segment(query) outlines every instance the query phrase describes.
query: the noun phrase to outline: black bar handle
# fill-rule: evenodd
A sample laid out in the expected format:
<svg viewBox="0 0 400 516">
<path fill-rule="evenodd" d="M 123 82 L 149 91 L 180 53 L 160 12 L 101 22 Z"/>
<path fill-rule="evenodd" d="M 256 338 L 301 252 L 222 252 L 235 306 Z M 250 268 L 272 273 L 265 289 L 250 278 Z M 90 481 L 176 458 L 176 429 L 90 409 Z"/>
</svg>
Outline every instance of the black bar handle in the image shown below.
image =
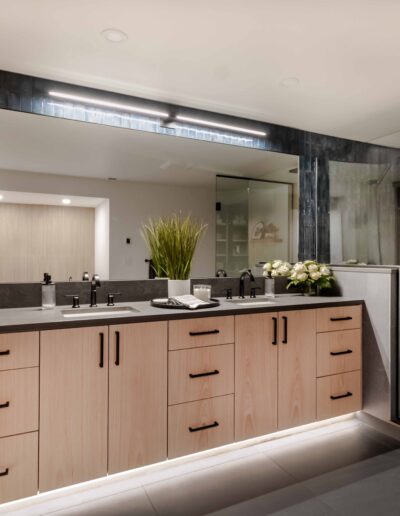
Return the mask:
<svg viewBox="0 0 400 516">
<path fill-rule="evenodd" d="M 120 365 L 120 333 L 119 331 L 115 331 L 116 342 L 115 361 L 115 365 L 118 366 Z"/>
<path fill-rule="evenodd" d="M 0 351 L 0 356 L 10 355 L 10 350 L 6 350 L 4 351 Z"/>
<path fill-rule="evenodd" d="M 208 376 L 215 375 L 219 374 L 219 370 L 215 369 L 214 371 L 207 372 L 195 374 L 190 373 L 189 376 L 191 378 L 195 378 L 204 377 Z"/>
<path fill-rule="evenodd" d="M 101 332 L 100 335 L 100 358 L 99 367 L 102 368 L 104 367 L 104 333 Z"/>
<path fill-rule="evenodd" d="M 273 345 L 277 345 L 277 326 L 278 320 L 277 322 L 277 317 L 272 317 L 273 323 L 273 338 L 272 343 Z"/>
<path fill-rule="evenodd" d="M 287 344 L 288 340 L 288 333 L 287 318 L 286 316 L 282 316 L 282 317 L 284 324 L 284 333 L 282 341 L 283 344 Z"/>
<path fill-rule="evenodd" d="M 341 355 L 350 354 L 353 352 L 351 349 L 346 349 L 348 350 L 335 352 L 330 352 L 330 355 L 335 356 Z"/>
<path fill-rule="evenodd" d="M 331 395 L 330 398 L 333 400 L 335 400 L 343 398 L 349 397 L 353 395 L 351 391 L 350 393 L 349 391 L 345 394 L 335 396 Z"/>
<path fill-rule="evenodd" d="M 195 432 L 208 429 L 211 428 L 218 427 L 219 425 L 219 424 L 216 420 L 214 423 L 200 427 L 194 427 L 196 428 L 190 427 L 187 429 L 191 432 Z"/>
<path fill-rule="evenodd" d="M 4 471 L 0 472 L 0 477 L 5 476 L 7 476 L 9 472 L 9 468 L 6 468 Z"/>
<path fill-rule="evenodd" d="M 350 316 L 345 316 L 347 317 L 342 317 L 332 318 L 331 316 L 330 320 L 333 322 L 340 321 L 345 321 L 354 319 Z"/>
<path fill-rule="evenodd" d="M 217 329 L 212 330 L 199 332 L 189 332 L 189 335 L 192 336 L 210 335 L 211 334 L 219 334 L 219 330 Z"/>
<path fill-rule="evenodd" d="M 2 404 L 0 404 L 0 409 L 2 408 L 6 408 L 10 406 L 10 402 L 8 401 Z"/>
</svg>

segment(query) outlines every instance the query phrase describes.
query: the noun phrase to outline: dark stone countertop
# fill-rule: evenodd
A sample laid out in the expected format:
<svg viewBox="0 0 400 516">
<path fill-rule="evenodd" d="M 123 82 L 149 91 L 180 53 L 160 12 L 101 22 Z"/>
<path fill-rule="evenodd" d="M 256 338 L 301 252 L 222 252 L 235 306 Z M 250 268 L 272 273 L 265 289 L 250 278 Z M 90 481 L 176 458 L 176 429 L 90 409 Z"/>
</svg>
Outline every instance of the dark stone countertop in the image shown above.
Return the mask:
<svg viewBox="0 0 400 516">
<path fill-rule="evenodd" d="M 362 304 L 364 300 L 355 298 L 314 296 L 310 297 L 286 294 L 277 296 L 274 301 L 267 305 L 257 305 L 239 306 L 220 297 L 220 307 L 197 310 L 175 309 L 164 309 L 151 306 L 149 301 L 126 303 L 118 303 L 118 306 L 129 306 L 137 310 L 137 312 L 121 315 L 110 314 L 86 317 L 73 317 L 65 318 L 60 311 L 70 308 L 70 306 L 59 306 L 51 310 L 43 310 L 38 307 L 0 309 L 0 333 L 23 331 L 43 330 L 65 328 L 95 326 L 142 322 L 228 315 L 233 315 L 313 308 L 317 308 L 341 305 L 347 305 Z M 258 301 L 266 301 L 261 296 Z M 99 305 L 100 308 L 107 305 Z"/>
</svg>

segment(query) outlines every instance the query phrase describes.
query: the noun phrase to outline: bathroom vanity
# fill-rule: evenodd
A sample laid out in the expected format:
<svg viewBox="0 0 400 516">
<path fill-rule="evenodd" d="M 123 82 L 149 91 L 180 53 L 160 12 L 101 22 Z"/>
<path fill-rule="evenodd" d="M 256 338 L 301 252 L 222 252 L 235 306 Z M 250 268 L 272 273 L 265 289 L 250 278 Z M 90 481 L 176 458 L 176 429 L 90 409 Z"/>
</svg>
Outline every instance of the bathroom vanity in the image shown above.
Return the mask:
<svg viewBox="0 0 400 516">
<path fill-rule="evenodd" d="M 0 325 L 0 500 L 4 502 L 150 464 L 356 411 L 361 409 L 362 301 L 342 298 L 312 298 L 292 297 L 267 306 L 241 307 L 223 300 L 217 309 L 192 312 L 182 310 L 168 311 L 150 307 L 148 303 L 130 303 L 138 311 L 126 316 L 100 316 L 88 319 L 63 317 L 60 310 L 41 312 L 36 309 L 4 310 Z"/>
</svg>

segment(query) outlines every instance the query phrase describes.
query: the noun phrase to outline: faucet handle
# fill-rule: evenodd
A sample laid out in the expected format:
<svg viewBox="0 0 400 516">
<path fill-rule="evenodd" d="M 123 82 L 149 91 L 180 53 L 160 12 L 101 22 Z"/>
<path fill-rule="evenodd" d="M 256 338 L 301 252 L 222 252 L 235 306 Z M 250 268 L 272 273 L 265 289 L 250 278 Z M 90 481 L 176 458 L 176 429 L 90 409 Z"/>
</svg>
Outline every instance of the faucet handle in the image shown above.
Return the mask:
<svg viewBox="0 0 400 516">
<path fill-rule="evenodd" d="M 226 291 L 226 299 L 232 299 L 232 288 L 223 289 Z"/>
<path fill-rule="evenodd" d="M 114 296 L 118 296 L 122 294 L 118 292 L 114 293 L 108 293 L 107 300 L 108 298 L 107 306 L 115 306 L 114 300 Z"/>
<path fill-rule="evenodd" d="M 79 295 L 77 294 L 68 294 L 70 295 L 65 295 L 65 297 L 72 297 L 72 308 L 80 308 L 80 304 Z"/>
<path fill-rule="evenodd" d="M 250 292 L 250 298 L 256 298 L 256 290 L 261 290 L 261 287 L 251 287 Z"/>
</svg>

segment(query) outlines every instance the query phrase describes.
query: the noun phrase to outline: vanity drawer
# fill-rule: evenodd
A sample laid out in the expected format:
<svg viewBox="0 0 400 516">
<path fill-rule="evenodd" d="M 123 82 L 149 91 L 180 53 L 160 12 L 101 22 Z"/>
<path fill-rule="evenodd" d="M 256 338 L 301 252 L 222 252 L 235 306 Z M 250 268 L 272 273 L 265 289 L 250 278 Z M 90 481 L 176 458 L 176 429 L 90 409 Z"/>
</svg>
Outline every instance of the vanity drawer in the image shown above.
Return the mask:
<svg viewBox="0 0 400 516">
<path fill-rule="evenodd" d="M 0 437 L 34 431 L 38 430 L 39 394 L 39 368 L 34 368 L 20 369 L 0 372 Z"/>
<path fill-rule="evenodd" d="M 361 329 L 349 330 L 321 333 L 317 334 L 317 376 L 319 377 L 352 371 L 361 369 Z"/>
<path fill-rule="evenodd" d="M 356 329 L 361 328 L 362 305 L 354 305 L 352 306 L 344 306 L 321 308 L 317 310 L 317 332 L 324 332 L 351 329 Z"/>
<path fill-rule="evenodd" d="M 234 316 L 224 316 L 222 317 L 209 317 L 171 321 L 169 323 L 169 349 L 171 350 L 192 348 L 205 346 L 209 346 L 234 343 Z"/>
<path fill-rule="evenodd" d="M 16 369 L 28 367 L 34 367 L 39 365 L 39 332 L 25 332 L 20 333 L 10 333 L 0 334 L 0 371 L 12 369 Z"/>
<path fill-rule="evenodd" d="M 359 410 L 361 410 L 361 371 L 351 372 L 319 378 L 317 380 L 317 419 L 322 420 Z"/>
<path fill-rule="evenodd" d="M 212 448 L 233 442 L 234 438 L 234 395 L 228 395 L 215 398 L 177 405 L 168 407 L 168 459 Z"/>
<path fill-rule="evenodd" d="M 37 494 L 38 488 L 38 432 L 32 432 L 15 436 L 0 438 L 0 503 L 30 496 Z"/>
<path fill-rule="evenodd" d="M 168 355 L 169 401 L 170 405 L 219 396 L 234 393 L 234 344 L 225 344 L 227 345 L 214 346 L 174 351 L 170 351 Z"/>
</svg>

